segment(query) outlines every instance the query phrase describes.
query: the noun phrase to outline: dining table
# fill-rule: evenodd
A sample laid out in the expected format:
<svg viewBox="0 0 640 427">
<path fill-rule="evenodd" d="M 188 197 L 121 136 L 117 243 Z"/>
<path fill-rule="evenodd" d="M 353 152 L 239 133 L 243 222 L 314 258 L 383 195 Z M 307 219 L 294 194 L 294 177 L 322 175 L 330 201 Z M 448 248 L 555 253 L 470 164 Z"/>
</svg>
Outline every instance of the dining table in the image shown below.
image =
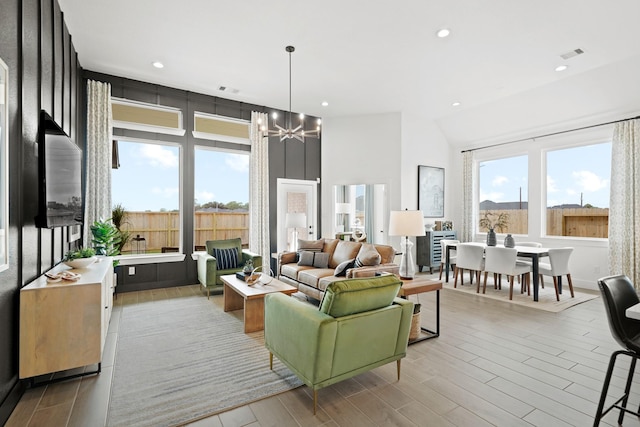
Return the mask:
<svg viewBox="0 0 640 427">
<path fill-rule="evenodd" d="M 517 256 L 530 258 L 532 263 L 533 287 L 533 300 L 538 302 L 539 278 L 539 262 L 540 258 L 547 257 L 549 248 L 522 246 L 515 245 L 517 252 Z M 450 251 L 456 249 L 457 244 L 446 244 L 445 265 L 445 282 L 448 282 L 449 278 L 450 262 Z M 561 295 L 562 292 L 562 283 L 560 277 L 558 280 L 558 290 Z M 486 243 L 474 242 L 474 244 L 486 247 Z"/>
<path fill-rule="evenodd" d="M 625 312 L 626 317 L 637 320 L 640 320 L 640 303 L 638 303 L 626 309 Z"/>
</svg>

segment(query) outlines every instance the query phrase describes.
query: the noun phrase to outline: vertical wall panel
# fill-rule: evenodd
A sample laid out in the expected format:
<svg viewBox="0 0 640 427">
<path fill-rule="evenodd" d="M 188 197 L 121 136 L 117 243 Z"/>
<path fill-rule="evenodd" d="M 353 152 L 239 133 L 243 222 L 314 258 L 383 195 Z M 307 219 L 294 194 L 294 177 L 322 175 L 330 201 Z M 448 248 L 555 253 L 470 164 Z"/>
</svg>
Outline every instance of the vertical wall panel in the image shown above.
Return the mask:
<svg viewBox="0 0 640 427">
<path fill-rule="evenodd" d="M 10 85 L 9 90 L 9 155 L 10 159 L 9 170 L 10 268 L 0 273 L 0 370 L 0 425 L 4 424 L 24 389 L 23 384 L 18 381 L 18 294 L 21 287 L 35 278 L 60 259 L 66 248 L 63 230 L 41 230 L 35 227 L 35 218 L 38 208 L 38 167 L 37 144 L 39 113 L 41 107 L 53 113 L 59 122 L 64 121 L 65 129 L 73 134 L 82 135 L 84 123 L 77 106 L 81 95 L 76 85 L 81 77 L 81 70 L 69 36 L 65 34 L 61 13 L 56 0 L 2 0 L 0 19 L 0 56 L 9 66 Z M 68 65 L 64 67 L 65 48 L 69 53 Z M 53 59 L 57 56 L 59 61 L 55 68 Z M 68 90 L 63 91 L 64 86 L 67 81 Z M 54 90 L 57 86 L 58 92 L 54 97 Z"/>
<path fill-rule="evenodd" d="M 54 109 L 51 115 L 59 125 L 62 125 L 63 117 L 63 95 L 62 90 L 64 74 L 63 31 L 62 13 L 57 1 L 53 0 L 53 33 L 52 35 L 54 48 L 53 51 L 53 69 L 54 71 L 52 93 L 53 91 Z"/>
<path fill-rule="evenodd" d="M 62 43 L 63 47 L 63 67 L 64 73 L 62 83 L 62 120 L 61 124 L 64 131 L 69 135 L 71 134 L 71 130 L 72 124 L 70 118 L 71 105 L 70 100 L 71 84 L 71 80 L 73 76 L 71 72 L 71 54 L 70 50 L 71 48 L 70 37 L 66 25 L 63 25 Z"/>
</svg>

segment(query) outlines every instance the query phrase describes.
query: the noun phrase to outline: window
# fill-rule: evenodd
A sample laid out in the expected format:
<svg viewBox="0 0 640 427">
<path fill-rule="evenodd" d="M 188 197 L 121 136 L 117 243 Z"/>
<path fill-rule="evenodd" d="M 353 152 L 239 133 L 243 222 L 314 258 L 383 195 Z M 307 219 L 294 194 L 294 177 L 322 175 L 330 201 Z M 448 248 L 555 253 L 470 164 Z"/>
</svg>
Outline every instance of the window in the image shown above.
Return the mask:
<svg viewBox="0 0 640 427">
<path fill-rule="evenodd" d="M 568 236 L 575 237 L 608 238 L 608 230 L 611 154 L 611 142 L 602 143 L 549 151 L 546 155 L 547 176 L 546 181 L 546 234 L 550 236 Z"/>
<path fill-rule="evenodd" d="M 112 170 L 112 201 L 115 206 L 120 205 L 126 213 L 122 228 L 129 232 L 129 238 L 122 250 L 123 254 L 178 252 L 181 244 L 180 219 L 180 148 L 176 145 L 152 141 L 140 142 L 120 140 L 118 144 L 120 167 Z"/>
<path fill-rule="evenodd" d="M 199 146 L 195 148 L 194 185 L 195 189 L 194 212 L 194 243 L 196 251 L 204 249 L 207 240 L 214 240 L 241 237 L 243 246 L 248 246 L 249 240 L 249 153 L 245 151 L 222 151 Z"/>
<path fill-rule="evenodd" d="M 513 157 L 482 161 L 479 164 L 479 231 L 484 233 L 491 227 L 498 233 L 528 234 L 528 155 L 522 155 Z"/>
</svg>

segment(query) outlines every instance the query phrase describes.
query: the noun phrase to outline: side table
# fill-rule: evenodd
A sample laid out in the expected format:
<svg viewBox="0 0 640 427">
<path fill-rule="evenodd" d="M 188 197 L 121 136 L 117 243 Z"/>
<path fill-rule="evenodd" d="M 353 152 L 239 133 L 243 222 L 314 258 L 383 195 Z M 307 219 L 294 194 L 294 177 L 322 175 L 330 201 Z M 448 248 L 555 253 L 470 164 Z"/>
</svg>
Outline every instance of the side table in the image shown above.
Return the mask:
<svg viewBox="0 0 640 427">
<path fill-rule="evenodd" d="M 403 284 L 400 289 L 398 296 L 406 299 L 410 295 L 415 295 L 432 291 L 436 291 L 436 327 L 435 331 L 430 330 L 421 326 L 421 336 L 414 340 L 410 340 L 408 344 L 411 344 L 433 338 L 438 337 L 440 333 L 440 291 L 442 288 L 442 281 L 438 280 L 432 280 L 424 278 L 416 278 L 412 280 L 402 280 Z"/>
</svg>

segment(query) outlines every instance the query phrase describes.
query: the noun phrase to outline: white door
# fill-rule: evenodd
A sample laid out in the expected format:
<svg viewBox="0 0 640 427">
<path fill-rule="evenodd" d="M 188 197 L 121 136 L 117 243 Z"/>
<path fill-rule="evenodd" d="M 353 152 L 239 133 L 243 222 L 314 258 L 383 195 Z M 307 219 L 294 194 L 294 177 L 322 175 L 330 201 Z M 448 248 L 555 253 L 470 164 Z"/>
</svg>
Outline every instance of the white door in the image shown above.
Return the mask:
<svg viewBox="0 0 640 427">
<path fill-rule="evenodd" d="M 317 181 L 298 180 L 279 178 L 277 182 L 277 251 L 282 252 L 296 249 L 297 241 L 296 237 L 305 240 L 313 240 L 317 238 Z M 291 223 L 295 223 L 296 227 L 288 227 Z M 287 224 L 287 219 L 289 219 L 290 224 Z"/>
</svg>

